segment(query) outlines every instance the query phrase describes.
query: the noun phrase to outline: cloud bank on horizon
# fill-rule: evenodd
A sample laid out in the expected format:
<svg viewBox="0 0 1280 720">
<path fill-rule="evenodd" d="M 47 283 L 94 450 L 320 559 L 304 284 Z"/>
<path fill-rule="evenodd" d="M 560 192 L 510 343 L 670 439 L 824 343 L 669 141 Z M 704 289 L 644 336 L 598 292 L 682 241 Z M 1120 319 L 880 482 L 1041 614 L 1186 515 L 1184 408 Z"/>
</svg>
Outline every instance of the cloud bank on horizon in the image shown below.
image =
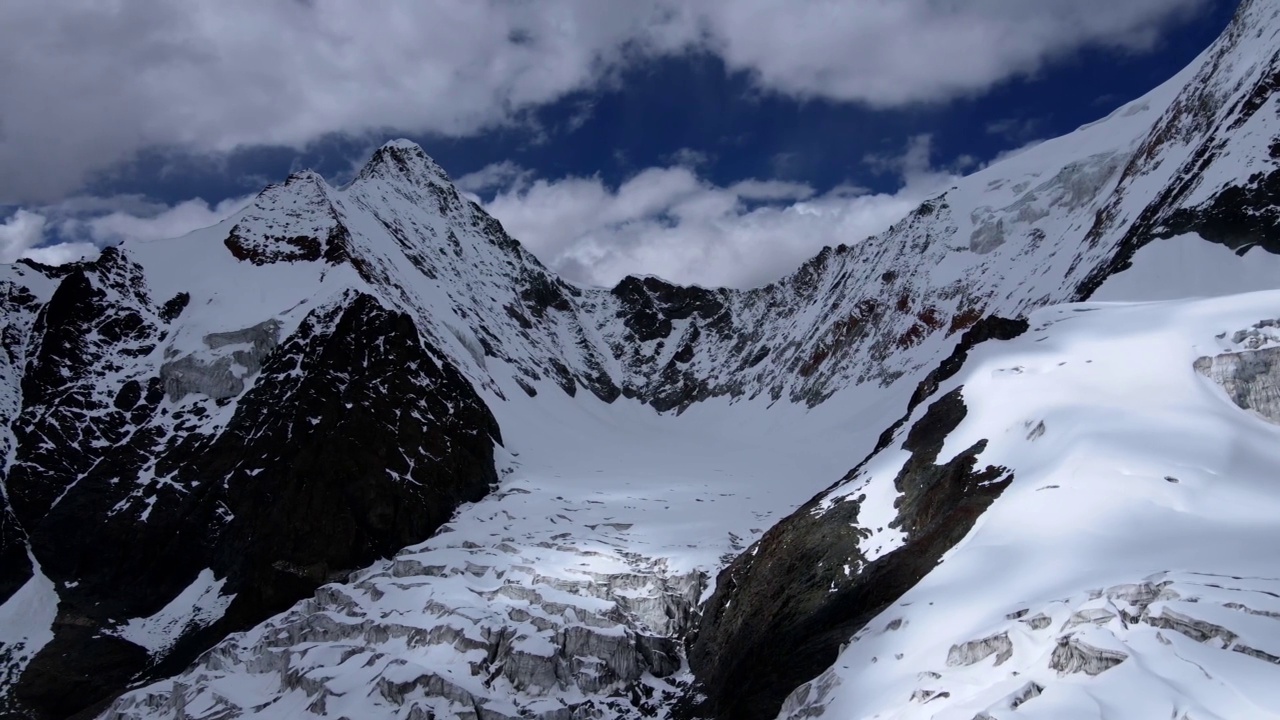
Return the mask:
<svg viewBox="0 0 1280 720">
<path fill-rule="evenodd" d="M 868 159 L 897 174 L 902 186 L 896 193 L 870 193 L 860 187 L 838 187 L 819 196 L 808 184 L 773 180 L 744 180 L 722 188 L 697 175 L 696 168 L 678 165 L 645 170 L 613 189 L 594 176 L 531 180 L 532 172 L 506 164 L 490 166 L 456 181 L 463 190 L 493 192 L 485 207 L 537 256 L 569 280 L 588 285 L 611 286 L 628 274 L 653 274 L 677 283 L 748 288 L 765 284 L 800 265 L 824 247 L 855 243 L 884 230 L 930 195 L 944 189 L 957 175 L 930 163 L 930 137 L 915 137 L 901 156 Z"/>
<path fill-rule="evenodd" d="M 0 262 L 33 252 L 64 259 L 117 238 L 183 232 L 226 216 L 238 203 L 219 198 L 139 211 L 127 198 L 97 216 L 66 210 L 89 181 L 135 159 L 140 152 L 169 148 L 216 158 L 234 149 L 269 145 L 302 148 L 336 134 L 375 138 L 393 132 L 463 138 L 525 122 L 532 108 L 617 83 L 621 70 L 658 58 L 701 52 L 718 57 L 729 71 L 746 73 L 757 92 L 796 99 L 898 107 L 970 97 L 1091 46 L 1139 52 L 1153 48 L 1166 28 L 1195 16 L 1213 0 L 975 0 L 961 4 L 936 0 L 610 0 L 552 0 L 536 3 L 483 0 L 349 3 L 344 0 L 226 0 L 216 3 L 143 0 L 128 2 L 13 0 L 0 8 L 0 140 L 0 166 L 22 170 L 0 174 L 0 204 L 15 208 L 0 227 Z M 492 191 L 489 208 L 553 266 L 584 282 L 606 282 L 624 272 L 649 272 L 708 283 L 751 284 L 788 269 L 773 266 L 824 244 L 855 241 L 909 209 L 926 185 L 920 163 L 898 193 L 826 192 L 765 179 L 716 185 L 696 172 L 697 147 L 685 159 L 639 171 L 613 188 L 592 177 L 539 178 L 539 170 L 512 165 L 487 167 L 488 178 L 469 178 L 474 190 Z M 68 247 L 54 250 L 38 247 L 55 227 Z"/>
</svg>

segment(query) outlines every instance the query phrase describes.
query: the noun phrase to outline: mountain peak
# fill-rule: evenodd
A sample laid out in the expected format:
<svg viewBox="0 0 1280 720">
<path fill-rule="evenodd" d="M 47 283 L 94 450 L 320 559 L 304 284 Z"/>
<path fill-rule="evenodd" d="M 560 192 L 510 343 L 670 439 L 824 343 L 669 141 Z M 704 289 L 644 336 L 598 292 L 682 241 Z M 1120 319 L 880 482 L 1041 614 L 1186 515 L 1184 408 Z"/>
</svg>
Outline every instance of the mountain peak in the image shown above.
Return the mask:
<svg viewBox="0 0 1280 720">
<path fill-rule="evenodd" d="M 416 142 L 401 138 L 389 141 L 377 149 L 358 174 L 355 182 L 366 181 L 372 179 L 397 180 L 408 180 L 415 184 L 449 184 L 450 180 L 446 172 Z"/>
<path fill-rule="evenodd" d="M 398 138 L 387 141 L 379 148 L 385 150 L 389 149 L 413 151 L 423 154 L 423 148 L 417 143 L 406 138 Z"/>
</svg>

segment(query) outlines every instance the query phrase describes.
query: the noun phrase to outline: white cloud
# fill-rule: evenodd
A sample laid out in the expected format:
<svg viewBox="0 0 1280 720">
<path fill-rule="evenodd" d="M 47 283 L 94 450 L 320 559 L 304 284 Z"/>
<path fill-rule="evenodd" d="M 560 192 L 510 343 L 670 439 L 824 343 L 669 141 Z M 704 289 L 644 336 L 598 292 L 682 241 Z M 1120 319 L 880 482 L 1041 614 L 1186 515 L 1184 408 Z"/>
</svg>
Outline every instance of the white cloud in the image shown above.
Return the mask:
<svg viewBox="0 0 1280 720">
<path fill-rule="evenodd" d="M 937 0 L 859 0 L 855 2 L 764 0 L 705 0 L 696 4 L 705 19 L 709 41 L 731 68 L 751 72 L 761 86 L 789 94 L 866 102 L 880 107 L 944 99 L 979 92 L 1006 78 L 1035 73 L 1050 61 L 1090 44 L 1132 51 L 1150 50 L 1169 21 L 1185 21 L 1208 4 L 1206 0 L 972 0 L 942 3 Z"/>
<path fill-rule="evenodd" d="M 232 198 L 212 205 L 197 198 L 168 207 L 137 195 L 110 197 L 77 196 L 58 203 L 30 209 L 19 209 L 0 225 L 0 262 L 9 263 L 21 258 L 28 258 L 48 265 L 57 265 L 97 256 L 101 247 L 127 240 L 155 240 L 179 237 L 197 229 L 216 224 L 246 206 L 252 197 Z"/>
<path fill-rule="evenodd" d="M 42 246 L 48 224 L 48 218 L 43 214 L 23 209 L 19 209 L 0 225 L 0 262 L 10 263 L 22 258 L 27 258 L 50 265 L 59 265 L 97 255 L 99 249 L 91 243 L 75 242 Z"/>
<path fill-rule="evenodd" d="M 922 134 L 910 138 L 905 152 L 901 154 L 869 154 L 863 158 L 863 162 L 873 171 L 882 174 L 901 175 L 905 178 L 917 173 L 928 172 L 930 167 L 930 159 L 932 151 L 932 136 L 928 134 Z"/>
<path fill-rule="evenodd" d="M 525 182 L 531 175 L 530 171 L 510 161 L 504 161 L 486 166 L 480 170 L 468 174 L 454 180 L 455 186 L 460 190 L 470 193 L 480 193 L 500 187 L 508 188 Z"/>
<path fill-rule="evenodd" d="M 79 242 L 66 242 L 29 249 L 23 253 L 22 257 L 48 265 L 56 266 L 87 259 L 95 259 L 100 253 L 100 247 L 91 243 Z"/>
<path fill-rule="evenodd" d="M 893 162 L 905 185 L 894 194 L 867 194 L 859 188 L 841 187 L 820 196 L 806 185 L 768 181 L 745 181 L 726 188 L 713 185 L 685 167 L 649 168 L 613 189 L 597 178 L 571 177 L 553 181 L 539 180 L 497 193 L 486 209 L 502 221 L 507 230 L 550 266 L 574 281 L 608 287 L 629 274 L 655 274 L 676 282 L 716 286 L 750 287 L 766 283 L 797 266 L 827 245 L 853 244 L 881 231 L 954 179 L 948 173 L 932 170 L 928 163 L 928 139 L 913 140 L 908 152 Z"/>
<path fill-rule="evenodd" d="M 76 217 L 63 220 L 59 228 L 64 235 L 88 238 L 99 245 L 113 244 L 125 240 L 159 240 L 179 237 L 195 230 L 216 224 L 242 209 L 252 200 L 252 196 L 230 198 L 212 205 L 198 198 L 185 201 L 152 214 L 139 215 L 123 210 L 117 210 L 108 214 L 88 218 Z"/>
<path fill-rule="evenodd" d="M 11 262 L 23 256 L 25 252 L 42 241 L 47 220 L 44 216 L 20 208 L 0 226 L 0 262 Z"/>
<path fill-rule="evenodd" d="M 678 150 L 668 156 L 663 160 L 672 165 L 683 166 L 693 168 L 699 168 L 705 165 L 710 164 L 713 159 L 711 155 L 705 152 L 686 147 Z"/>
<path fill-rule="evenodd" d="M 518 122 L 527 109 L 613 81 L 619 68 L 648 58 L 702 49 L 720 55 L 733 70 L 747 71 L 763 89 L 791 95 L 890 105 L 945 99 L 981 91 L 1002 80 L 1030 72 L 1089 43 L 1139 51 L 1151 47 L 1168 21 L 1185 18 L 1209 0 L 972 0 L 966 3 L 931 0 L 545 0 L 535 3 L 500 0 L 434 0 L 360 3 L 344 0 L 187 2 L 183 0 L 134 0 L 130 2 L 11 0 L 0 4 L 0 67 L 22 70 L 0 73 L 0 167 L 21 170 L 0 174 L 0 202 L 50 201 L 78 188 L 88 175 L 157 145 L 214 153 L 246 145 L 281 144 L 298 147 L 331 133 L 380 134 L 388 130 L 469 135 L 501 123 Z"/>
<path fill-rule="evenodd" d="M 729 188 L 730 192 L 746 200 L 770 201 L 793 200 L 802 200 L 812 197 L 815 193 L 814 189 L 806 184 L 774 180 L 747 180 L 736 183 Z"/>
</svg>

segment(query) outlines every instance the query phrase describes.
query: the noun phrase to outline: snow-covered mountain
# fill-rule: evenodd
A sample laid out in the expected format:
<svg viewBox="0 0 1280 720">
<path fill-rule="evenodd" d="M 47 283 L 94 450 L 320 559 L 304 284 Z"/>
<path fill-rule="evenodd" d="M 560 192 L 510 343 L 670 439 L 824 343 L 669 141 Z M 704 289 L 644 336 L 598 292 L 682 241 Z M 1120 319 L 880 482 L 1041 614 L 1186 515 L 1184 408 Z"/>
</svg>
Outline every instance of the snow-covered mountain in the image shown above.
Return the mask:
<svg viewBox="0 0 1280 720">
<path fill-rule="evenodd" d="M 1037 310 L 1019 338 L 975 347 L 958 375 L 941 383 L 933 400 L 915 410 L 892 450 L 874 457 L 805 511 L 830 532 L 834 524 L 823 519 L 852 512 L 849 497 L 865 496 L 857 517 L 893 517 L 882 486 L 905 488 L 897 522 L 886 522 L 884 533 L 869 533 L 834 572 L 818 557 L 819 573 L 833 576 L 832 595 L 846 593 L 846 571 L 896 582 L 894 553 L 928 541 L 933 525 L 919 523 L 920 512 L 962 514 L 973 529 L 943 556 L 930 556 L 918 585 L 888 602 L 846 642 L 834 664 L 790 695 L 779 718 L 844 717 L 919 718 L 1272 718 L 1280 716 L 1280 575 L 1270 550 L 1280 538 L 1274 519 L 1280 505 L 1274 474 L 1280 430 L 1274 372 L 1280 291 L 1211 299 L 1142 304 L 1076 304 Z M 766 575 L 779 550 L 766 540 L 739 573 Z M 831 538 L 829 548 L 855 542 Z M 795 535 L 783 525 L 770 533 Z"/>
<path fill-rule="evenodd" d="M 91 263 L 55 268 L 25 262 L 2 268 L 4 505 L 0 531 L 0 709 L 43 718 L 617 718 L 984 717 L 1265 717 L 1280 670 L 1279 588 L 1264 549 L 1280 494 L 1265 477 L 1276 451 L 1276 293 L 1138 305 L 1061 305 L 1084 300 L 1150 301 L 1280 288 L 1280 6 L 1246 0 L 1230 29 L 1185 72 L 1109 117 L 969 176 L 879 236 L 826 250 L 778 283 L 747 291 L 677 287 L 656 278 L 629 278 L 611 289 L 573 287 L 542 266 L 410 142 L 384 145 L 350 185 L 335 189 L 314 173 L 295 174 L 224 223 L 175 240 L 124 243 Z"/>
</svg>

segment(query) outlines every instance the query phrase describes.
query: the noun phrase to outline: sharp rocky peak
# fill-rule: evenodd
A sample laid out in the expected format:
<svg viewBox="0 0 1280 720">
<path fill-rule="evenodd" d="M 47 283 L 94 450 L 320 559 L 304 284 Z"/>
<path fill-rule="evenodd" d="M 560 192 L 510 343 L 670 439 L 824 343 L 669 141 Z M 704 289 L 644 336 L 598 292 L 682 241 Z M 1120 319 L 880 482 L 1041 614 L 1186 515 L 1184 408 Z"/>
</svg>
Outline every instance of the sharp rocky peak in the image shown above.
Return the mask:
<svg viewBox="0 0 1280 720">
<path fill-rule="evenodd" d="M 314 262 L 323 259 L 333 263 L 352 259 L 360 244 L 376 254 L 395 251 L 391 248 L 377 249 L 386 239 L 405 252 L 421 255 L 442 240 L 456 246 L 468 228 L 484 227 L 487 236 L 506 239 L 497 222 L 459 194 L 444 170 L 416 143 L 402 139 L 388 142 L 376 150 L 351 183 L 341 187 L 333 187 L 319 174 L 310 170 L 293 173 L 284 182 L 267 186 L 241 215 L 233 219 L 225 243 L 237 259 L 259 265 L 287 262 Z M 353 225 L 365 228 L 364 232 L 352 233 Z"/>
<path fill-rule="evenodd" d="M 359 185 L 372 180 L 380 180 L 392 182 L 407 182 L 413 185 L 433 184 L 452 185 L 447 173 L 418 144 L 406 139 L 397 139 L 388 142 L 377 149 L 358 174 L 352 185 Z"/>
</svg>

